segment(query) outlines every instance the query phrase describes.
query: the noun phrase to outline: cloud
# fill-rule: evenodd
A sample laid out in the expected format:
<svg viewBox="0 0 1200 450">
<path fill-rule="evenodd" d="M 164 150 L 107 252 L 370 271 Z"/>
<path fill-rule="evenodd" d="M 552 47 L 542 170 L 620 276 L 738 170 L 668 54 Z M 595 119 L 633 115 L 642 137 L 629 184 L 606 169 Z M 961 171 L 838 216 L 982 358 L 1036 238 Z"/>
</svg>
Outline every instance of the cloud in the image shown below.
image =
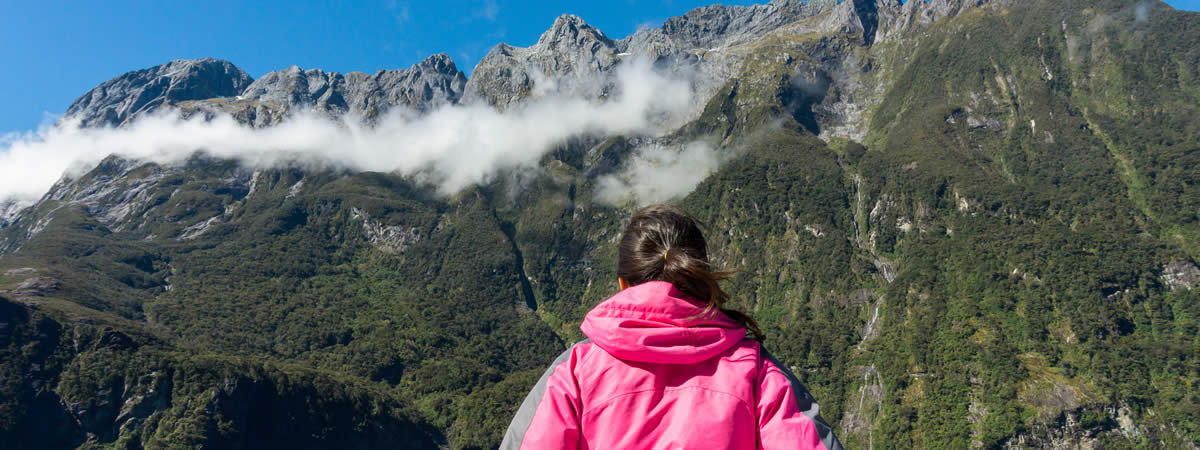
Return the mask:
<svg viewBox="0 0 1200 450">
<path fill-rule="evenodd" d="M 647 20 L 637 21 L 633 22 L 635 33 L 638 31 L 647 30 L 653 29 L 661 27 L 665 20 L 649 19 L 651 20 Z"/>
<path fill-rule="evenodd" d="M 5 148 L 9 147 L 18 142 L 22 141 L 23 139 L 27 139 L 26 136 L 30 133 L 12 132 L 7 132 L 0 135 L 0 148 Z"/>
<path fill-rule="evenodd" d="M 470 14 L 465 14 L 458 17 L 458 21 L 459 25 L 472 23 L 480 21 L 484 21 L 495 24 L 500 11 L 500 6 L 496 0 L 482 0 L 475 2 L 478 6 L 472 10 Z"/>
<path fill-rule="evenodd" d="M 559 93 L 535 98 L 502 113 L 483 105 L 444 107 L 420 116 L 396 107 L 371 127 L 351 116 L 336 120 L 313 114 L 299 114 L 274 127 L 255 129 L 241 124 L 229 116 L 184 120 L 171 111 L 147 116 L 123 128 L 80 128 L 72 118 L 34 133 L 4 136 L 5 146 L 0 147 L 0 200 L 13 199 L 27 205 L 38 199 L 62 176 L 80 174 L 109 155 L 167 164 L 180 163 L 200 149 L 215 157 L 236 159 L 255 169 L 300 163 L 362 171 L 400 172 L 435 183 L 443 193 L 452 193 L 476 183 L 486 182 L 502 170 L 535 167 L 542 155 L 573 136 L 654 135 L 663 131 L 668 118 L 687 113 L 693 106 L 690 82 L 652 71 L 650 62 L 636 61 L 621 66 L 601 82 L 613 82 L 613 94 L 604 101 Z"/>
<path fill-rule="evenodd" d="M 402 25 L 408 22 L 411 18 L 411 11 L 407 2 L 399 2 L 396 0 L 386 0 L 384 4 L 384 9 L 390 13 L 398 25 Z"/>
<path fill-rule="evenodd" d="M 639 203 L 650 203 L 664 201 L 687 194 L 717 169 L 723 158 L 710 146 L 702 142 L 695 142 L 679 147 L 664 146 L 655 144 L 641 147 L 630 160 L 622 173 L 601 177 L 598 181 L 597 200 L 611 204 L 617 204 L 631 199 Z"/>
<path fill-rule="evenodd" d="M 490 22 L 494 22 L 499 14 L 499 6 L 496 0 L 484 0 L 480 8 L 476 10 L 475 14 L 476 16 L 487 20 Z"/>
</svg>

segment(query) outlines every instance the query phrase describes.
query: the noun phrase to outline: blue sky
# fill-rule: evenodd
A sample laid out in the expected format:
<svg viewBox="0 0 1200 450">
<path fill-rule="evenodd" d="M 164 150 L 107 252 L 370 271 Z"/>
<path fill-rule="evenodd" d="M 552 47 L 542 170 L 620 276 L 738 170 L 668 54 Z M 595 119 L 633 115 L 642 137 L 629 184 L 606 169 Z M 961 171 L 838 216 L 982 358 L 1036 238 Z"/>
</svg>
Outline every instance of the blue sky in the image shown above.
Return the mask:
<svg viewBox="0 0 1200 450">
<path fill-rule="evenodd" d="M 342 72 L 405 68 L 434 53 L 449 53 L 460 69 L 468 72 L 489 49 L 499 42 L 528 47 L 564 12 L 579 15 L 614 39 L 629 35 L 640 26 L 658 26 L 666 19 L 716 0 L 622 0 L 602 2 L 515 0 L 371 0 L 350 2 L 281 0 L 184 2 L 148 0 L 81 1 L 75 2 L 2 0 L 0 6 L 0 59 L 6 68 L 0 72 L 0 134 L 34 129 L 49 115 L 62 113 L 72 101 L 94 86 L 124 72 L 153 66 L 173 59 L 214 57 L 231 61 L 256 78 L 292 65 Z M 1180 9 L 1200 10 L 1200 0 L 1174 0 L 1167 2 Z M 766 2 L 726 0 L 724 4 L 745 4 Z"/>
</svg>

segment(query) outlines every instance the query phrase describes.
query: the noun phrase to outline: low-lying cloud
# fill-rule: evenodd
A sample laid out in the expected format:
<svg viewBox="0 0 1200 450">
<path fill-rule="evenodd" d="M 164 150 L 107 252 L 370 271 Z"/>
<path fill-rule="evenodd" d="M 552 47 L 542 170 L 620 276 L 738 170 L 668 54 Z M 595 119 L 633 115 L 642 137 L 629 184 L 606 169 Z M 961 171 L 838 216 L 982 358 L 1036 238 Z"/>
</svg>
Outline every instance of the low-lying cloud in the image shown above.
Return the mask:
<svg viewBox="0 0 1200 450">
<path fill-rule="evenodd" d="M 0 199 L 27 204 L 34 202 L 65 174 L 79 174 L 110 155 L 165 164 L 180 163 L 200 149 L 215 157 L 236 159 L 251 167 L 263 168 L 300 163 L 365 171 L 397 172 L 425 177 L 449 194 L 476 183 L 485 182 L 501 170 L 534 166 L 542 155 L 573 136 L 652 135 L 659 133 L 667 117 L 677 117 L 693 106 L 690 82 L 656 73 L 646 62 L 631 62 L 615 70 L 613 95 L 604 100 L 548 94 L 501 113 L 487 106 L 449 106 L 418 116 L 406 111 L 393 111 L 370 126 L 355 118 L 332 119 L 312 114 L 299 114 L 273 127 L 257 129 L 242 125 L 229 116 L 184 120 L 172 111 L 146 117 L 122 128 L 81 128 L 69 119 L 62 124 L 33 133 L 0 138 Z M 640 195 L 654 196 L 679 190 L 668 185 L 633 189 Z M 652 159 L 632 165 L 637 170 Z"/>
<path fill-rule="evenodd" d="M 597 199 L 614 205 L 631 200 L 642 203 L 662 202 L 689 193 L 701 182 L 715 171 L 722 161 L 721 155 L 710 146 L 702 142 L 694 142 L 689 144 L 677 147 L 657 145 L 650 145 L 639 148 L 622 172 L 601 177 L 598 181 Z"/>
</svg>

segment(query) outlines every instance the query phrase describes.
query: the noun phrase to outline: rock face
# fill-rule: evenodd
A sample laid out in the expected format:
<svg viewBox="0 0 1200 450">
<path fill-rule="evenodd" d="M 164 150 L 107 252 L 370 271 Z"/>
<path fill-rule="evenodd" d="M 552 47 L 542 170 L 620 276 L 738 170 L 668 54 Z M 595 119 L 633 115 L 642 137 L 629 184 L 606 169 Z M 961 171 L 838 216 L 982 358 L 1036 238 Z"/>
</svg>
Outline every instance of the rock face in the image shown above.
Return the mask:
<svg viewBox="0 0 1200 450">
<path fill-rule="evenodd" d="M 681 16 L 670 18 L 659 28 L 643 29 L 621 41 L 623 48 L 635 53 L 644 53 L 654 58 L 663 56 L 662 50 L 670 49 L 675 51 L 695 49 L 709 49 L 732 46 L 750 41 L 782 26 L 811 17 L 838 6 L 837 0 L 776 0 L 764 5 L 740 6 L 729 6 L 715 5 L 697 8 Z"/>
<path fill-rule="evenodd" d="M 878 40 L 897 39 L 907 32 L 921 29 L 935 21 L 992 2 L 988 0 L 942 0 L 901 3 L 897 0 L 811 0 L 776 0 L 764 5 L 740 6 L 709 5 L 669 19 L 659 28 L 644 28 L 623 39 L 613 40 L 575 15 L 561 15 L 536 44 L 525 49 L 501 43 L 495 47 L 478 63 L 466 85 L 463 102 L 485 104 L 504 110 L 528 98 L 554 92 L 597 98 L 608 93 L 613 84 L 606 74 L 623 61 L 640 58 L 653 62 L 658 70 L 681 73 L 693 80 L 697 98 L 708 99 L 743 68 L 748 57 L 773 36 L 797 36 L 816 33 L 855 35 L 868 47 Z M 797 101 L 811 119 L 809 129 L 825 138 L 839 136 L 862 139 L 863 113 L 877 96 L 862 75 L 871 70 L 870 64 L 853 57 L 835 41 L 798 51 L 809 53 L 806 63 L 790 64 L 793 73 L 786 76 L 805 86 Z M 790 89 L 785 79 L 781 89 Z"/>
<path fill-rule="evenodd" d="M 426 111 L 443 105 L 457 103 L 467 81 L 465 76 L 445 53 L 430 57 L 408 69 L 381 70 L 373 75 L 356 72 L 344 74 L 317 69 L 303 70 L 297 66 L 265 75 L 246 88 L 233 105 L 266 105 L 275 109 L 290 110 L 305 108 L 337 116 L 349 113 L 371 118 L 395 106 L 403 106 L 419 111 Z"/>
<path fill-rule="evenodd" d="M 249 75 L 229 62 L 210 58 L 195 60 L 177 60 L 161 65 L 124 74 L 94 88 L 75 101 L 67 110 L 66 116 L 77 118 L 82 126 L 122 126 L 140 115 L 154 110 L 159 107 L 185 101 L 236 96 L 253 81 Z"/>
<path fill-rule="evenodd" d="M 1200 269 L 1193 263 L 1186 261 L 1176 261 L 1171 263 L 1164 265 L 1160 277 L 1163 282 L 1170 290 L 1174 291 L 1180 289 L 1191 290 L 1193 287 L 1200 286 Z"/>
<path fill-rule="evenodd" d="M 660 28 L 645 28 L 616 41 L 575 15 L 563 15 L 528 49 L 499 44 L 479 63 L 469 81 L 446 54 L 434 55 L 407 69 L 382 70 L 372 75 L 359 72 L 340 73 L 294 67 L 267 74 L 257 81 L 229 62 L 214 59 L 180 60 L 123 75 L 97 86 L 71 105 L 66 115 L 78 118 L 82 126 L 120 126 L 162 107 L 177 108 L 184 117 L 229 114 L 240 122 L 257 127 L 271 126 L 298 112 L 313 112 L 333 117 L 349 115 L 370 123 L 396 106 L 420 113 L 445 105 L 479 102 L 503 110 L 532 97 L 555 92 L 594 98 L 605 96 L 613 87 L 612 70 L 628 58 L 650 59 L 659 70 L 682 72 L 693 81 L 697 99 L 711 99 L 731 78 L 740 82 L 738 103 L 759 102 L 763 96 L 747 95 L 750 88 L 783 98 L 790 114 L 810 131 L 827 140 L 833 137 L 864 138 L 868 112 L 880 98 L 882 76 L 871 61 L 850 56 L 854 34 L 866 45 L 899 37 L 941 19 L 987 3 L 1007 3 L 1003 0 L 939 0 L 901 4 L 896 0 L 776 0 L 762 6 L 703 6 L 666 21 Z M 148 173 L 128 185 L 108 185 L 108 180 L 123 177 L 124 173 L 98 180 L 100 184 L 65 195 L 64 188 L 48 198 L 85 206 L 100 223 L 116 232 L 137 224 L 124 223 L 164 200 L 150 197 L 148 187 L 174 173 L 172 167 Z M 23 204 L 0 200 L 0 229 L 12 227 L 22 219 Z M 804 44 L 802 48 L 773 47 L 764 51 L 763 43 L 778 39 L 793 41 L 812 33 L 839 36 Z M 26 239 L 42 229 L 57 209 L 49 209 L 41 220 L 25 222 Z M 193 238 L 221 219 L 212 214 L 182 235 Z M 746 70 L 751 66 L 762 66 L 767 52 L 785 60 L 769 70 Z M 0 252 L 15 250 L 24 239 L 0 236 Z M 695 117 L 704 102 L 699 100 L 687 120 Z M 243 185 L 249 173 L 239 173 L 235 178 Z"/>
<path fill-rule="evenodd" d="M 503 109 L 529 96 L 548 91 L 565 91 L 575 94 L 595 96 L 605 93 L 607 84 L 596 80 L 598 75 L 616 66 L 622 60 L 633 56 L 648 59 L 664 69 L 695 66 L 699 59 L 697 53 L 748 42 L 784 25 L 813 16 L 838 5 L 835 0 L 777 0 L 765 5 L 731 6 L 712 5 L 695 9 L 682 16 L 670 18 L 660 28 L 645 28 L 624 39 L 615 41 L 574 15 L 561 15 L 533 47 L 521 48 L 502 43 L 493 48 L 477 65 L 466 85 L 465 101 L 484 103 Z M 722 74 L 731 69 L 726 61 L 718 61 Z"/>
<path fill-rule="evenodd" d="M 550 92 L 562 92 L 590 97 L 604 96 L 613 85 L 603 75 L 630 56 L 651 60 L 661 69 L 686 71 L 694 76 L 699 96 L 707 98 L 742 65 L 744 54 L 728 49 L 744 45 L 781 30 L 791 34 L 819 32 L 860 34 L 865 44 L 899 39 L 904 33 L 995 0 L 939 0 L 901 3 L 897 0 L 775 0 L 767 4 L 747 6 L 705 6 L 667 20 L 661 27 L 642 29 L 624 39 L 614 40 L 573 14 L 560 16 L 532 47 L 522 48 L 500 43 L 479 62 L 469 81 L 446 54 L 435 55 L 407 69 L 381 70 L 372 75 L 359 72 L 344 74 L 295 66 L 254 79 L 231 63 L 215 59 L 181 60 L 119 76 L 91 90 L 71 105 L 66 115 L 79 119 L 82 126 L 119 126 L 163 106 L 178 107 L 185 116 L 229 113 L 241 122 L 260 127 L 277 123 L 295 111 L 313 111 L 337 117 L 350 113 L 370 121 L 397 105 L 422 113 L 440 106 L 462 102 L 486 104 L 503 110 L 527 98 Z M 825 109 L 840 112 L 848 108 L 831 103 Z M 838 67 L 852 72 L 858 67 Z"/>
<path fill-rule="evenodd" d="M 544 91 L 563 90 L 575 90 L 588 87 L 586 82 L 597 74 L 613 67 L 620 58 L 617 44 L 601 32 L 574 15 L 563 15 L 558 17 L 550 29 L 543 34 L 534 46 L 523 48 L 500 44 L 493 48 L 477 65 L 470 80 L 466 82 L 465 102 L 483 103 L 503 109 L 527 97 Z M 588 94 L 598 94 L 594 88 Z"/>
<path fill-rule="evenodd" d="M 27 279 L 19 284 L 11 294 L 18 298 L 25 297 L 39 297 L 53 295 L 59 288 L 59 282 L 53 278 L 33 277 Z"/>
<path fill-rule="evenodd" d="M 334 117 L 350 114 L 369 122 L 394 107 L 402 107 L 418 112 L 428 111 L 439 106 L 457 103 L 462 95 L 467 79 L 447 55 L 438 53 L 407 69 L 383 70 L 371 75 L 359 72 L 344 74 L 316 69 L 304 70 L 296 66 L 265 75 L 251 84 L 238 96 L 230 100 L 189 102 L 178 105 L 186 116 L 197 114 L 212 116 L 219 113 L 229 114 L 241 122 L 258 127 L 273 125 L 295 112 L 314 112 Z"/>
<path fill-rule="evenodd" d="M 370 244 L 384 253 L 393 254 L 402 253 L 410 246 L 422 240 L 422 237 L 418 228 L 401 225 L 390 225 L 373 218 L 366 212 L 358 208 L 351 208 L 352 220 L 362 220 L 363 233 Z"/>
<path fill-rule="evenodd" d="M 878 42 L 894 41 L 900 39 L 905 32 L 922 29 L 935 22 L 944 18 L 958 15 L 967 10 L 989 4 L 1007 5 L 1012 0 L 946 0 L 916 1 L 906 2 L 902 4 L 897 0 L 877 0 L 873 8 L 876 15 L 877 26 L 873 41 Z"/>
<path fill-rule="evenodd" d="M 0 200 L 0 229 L 1 229 L 9 225 L 13 219 L 17 216 L 22 208 L 22 205 L 14 200 Z"/>
<path fill-rule="evenodd" d="M 213 226 L 222 223 L 238 211 L 239 201 L 252 194 L 255 171 L 235 165 L 212 163 L 202 159 L 194 159 L 189 164 L 163 166 L 109 155 L 88 173 L 65 177 L 55 184 L 39 202 L 25 209 L 6 226 L 0 228 L 0 254 L 15 251 L 27 241 L 36 237 L 53 224 L 61 216 L 82 213 L 88 217 L 87 229 L 104 233 L 121 232 L 135 232 L 144 237 L 189 239 L 199 236 Z M 173 224 L 171 233 L 155 228 L 163 223 Z M 213 171 L 205 175 L 200 174 L 209 170 Z"/>
<path fill-rule="evenodd" d="M 177 60 L 163 65 L 124 74 L 93 89 L 71 105 L 65 116 L 79 119 L 81 126 L 123 126 L 139 116 L 164 107 L 179 107 L 185 117 L 227 113 L 244 123 L 256 126 L 267 126 L 277 123 L 294 111 L 315 111 L 333 116 L 353 114 L 369 120 L 398 105 L 421 113 L 442 105 L 457 103 L 463 92 L 467 79 L 446 54 L 437 54 L 407 69 L 382 70 L 372 75 L 356 72 L 344 74 L 317 69 L 303 70 L 296 66 L 266 75 L 256 81 L 231 63 L 210 58 L 198 60 Z"/>
</svg>

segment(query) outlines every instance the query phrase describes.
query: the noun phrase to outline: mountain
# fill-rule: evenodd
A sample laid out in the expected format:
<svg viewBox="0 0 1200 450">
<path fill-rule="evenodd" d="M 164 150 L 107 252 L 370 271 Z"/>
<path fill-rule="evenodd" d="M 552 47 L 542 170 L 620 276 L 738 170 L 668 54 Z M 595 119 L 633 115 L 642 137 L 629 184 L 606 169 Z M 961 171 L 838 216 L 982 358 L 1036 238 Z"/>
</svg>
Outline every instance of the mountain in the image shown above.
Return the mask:
<svg viewBox="0 0 1200 450">
<path fill-rule="evenodd" d="M 372 120 L 394 107 L 400 107 L 422 112 L 444 105 L 456 103 L 463 94 L 466 78 L 446 54 L 436 54 L 407 69 L 378 71 L 374 76 L 356 72 L 344 74 L 317 69 L 303 70 L 296 66 L 281 71 L 269 73 L 249 85 L 236 98 L 223 102 L 215 101 L 199 102 L 181 106 L 183 110 L 194 109 L 210 114 L 217 112 L 228 113 L 242 122 L 260 126 L 268 126 L 277 123 L 294 109 L 307 109 L 336 117 L 351 114 L 364 120 Z"/>
<path fill-rule="evenodd" d="M 178 60 L 147 69 L 127 73 L 97 86 L 70 105 L 65 115 L 79 120 L 82 126 L 120 126 L 128 123 L 140 115 L 164 106 L 184 101 L 234 96 L 244 89 L 253 81 L 250 76 L 229 62 L 206 58 L 199 60 Z"/>
<path fill-rule="evenodd" d="M 446 54 L 436 54 L 407 69 L 381 70 L 373 75 L 356 72 L 344 74 L 316 69 L 304 70 L 296 66 L 267 74 L 257 81 L 229 62 L 208 58 L 197 60 L 176 60 L 163 65 L 124 74 L 93 89 L 77 100 L 69 107 L 65 116 L 79 120 L 82 127 L 121 126 L 142 115 L 167 107 L 182 111 L 185 118 L 198 113 L 210 116 L 220 113 L 231 115 L 241 122 L 259 127 L 275 125 L 294 110 L 314 111 L 336 117 L 352 114 L 364 120 L 371 120 L 396 106 L 422 112 L 444 105 L 457 103 L 464 91 L 466 77 Z"/>
<path fill-rule="evenodd" d="M 637 201 L 601 202 L 602 180 L 629 167 L 646 145 L 702 142 L 727 161 L 677 202 L 706 223 L 715 263 L 741 271 L 727 285 L 737 307 L 754 314 L 767 336 L 766 345 L 802 379 L 847 447 L 1192 448 L 1200 447 L 1200 191 L 1200 16 L 1156 1 L 1081 0 L 775 1 L 765 5 L 701 8 L 615 41 L 576 16 L 563 16 L 529 49 L 498 44 L 467 78 L 442 54 L 404 70 L 343 74 L 293 68 L 252 80 L 230 64 L 214 60 L 182 61 L 123 75 L 87 93 L 69 111 L 85 126 L 121 126 L 150 113 L 229 114 L 246 126 L 269 127 L 300 111 L 372 123 L 395 106 L 420 115 L 449 105 L 513 110 L 556 91 L 604 99 L 626 61 L 646 57 L 662 72 L 691 74 L 698 102 L 679 125 L 656 135 L 586 135 L 564 140 L 531 170 L 515 169 L 453 194 L 440 192 L 421 176 L 292 165 L 261 168 L 199 152 L 178 165 L 109 157 L 86 173 L 66 176 L 38 202 L 0 217 L 0 441 L 8 448 L 211 446 L 494 448 L 521 399 L 557 352 L 582 337 L 577 326 L 588 309 L 615 291 L 615 242 Z"/>
</svg>

